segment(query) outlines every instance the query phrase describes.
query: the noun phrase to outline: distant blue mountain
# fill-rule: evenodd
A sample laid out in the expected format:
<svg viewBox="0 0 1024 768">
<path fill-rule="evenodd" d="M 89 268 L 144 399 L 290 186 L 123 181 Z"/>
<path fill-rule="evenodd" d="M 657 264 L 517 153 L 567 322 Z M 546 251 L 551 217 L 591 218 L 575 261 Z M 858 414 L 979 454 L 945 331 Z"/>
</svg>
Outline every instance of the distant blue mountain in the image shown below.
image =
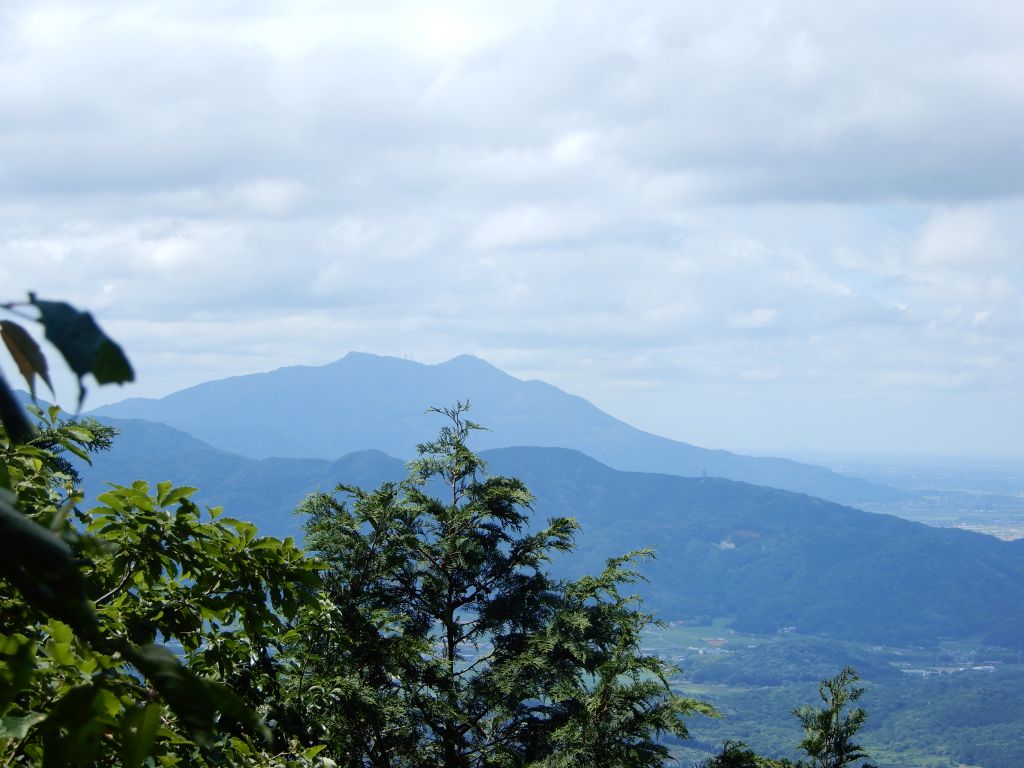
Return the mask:
<svg viewBox="0 0 1024 768">
<path fill-rule="evenodd" d="M 934 528 L 886 515 L 873 514 L 803 495 L 728 480 L 618 471 L 569 449 L 519 447 L 482 451 L 491 473 L 521 477 L 535 495 L 535 519 L 564 515 L 576 517 L 582 526 L 577 552 L 556 561 L 556 572 L 571 577 L 598 570 L 606 558 L 636 548 L 654 546 L 658 558 L 642 568 L 649 581 L 638 589 L 664 619 L 731 616 L 735 627 L 763 633 L 794 625 L 804 632 L 886 644 L 933 643 L 940 637 L 983 637 L 1002 645 L 1024 647 L 1024 544 L 954 529 Z M 86 488 L 94 496 L 104 480 L 126 483 L 141 479 L 199 486 L 198 501 L 225 506 L 227 514 L 256 522 L 263 534 L 300 535 L 301 521 L 291 513 L 304 496 L 315 490 L 329 491 L 342 482 L 370 488 L 405 476 L 404 463 L 378 451 L 359 451 L 332 462 L 321 459 L 247 458 L 217 449 L 173 428 L 137 420 L 109 420 L 123 432 L 109 452 L 95 455 L 93 467 L 82 467 Z M 437 420 L 419 417 L 426 428 L 437 427 Z"/>
<path fill-rule="evenodd" d="M 896 500 L 903 492 L 863 480 L 843 476 L 824 468 L 783 459 L 747 457 L 722 450 L 710 450 L 644 432 L 606 414 L 587 401 L 543 382 L 520 380 L 479 359 L 464 355 L 434 366 L 394 358 L 352 353 L 323 367 L 293 367 L 204 383 L 158 399 L 130 399 L 96 409 L 91 415 L 150 420 L 172 426 L 221 449 L 254 458 L 287 457 L 334 459 L 357 450 L 376 449 L 395 456 L 410 457 L 416 444 L 432 437 L 431 422 L 421 415 L 428 406 L 450 406 L 457 400 L 472 401 L 471 417 L 491 430 L 475 437 L 480 449 L 525 445 L 576 449 L 617 469 L 727 478 L 799 492 L 846 503 Z"/>
</svg>

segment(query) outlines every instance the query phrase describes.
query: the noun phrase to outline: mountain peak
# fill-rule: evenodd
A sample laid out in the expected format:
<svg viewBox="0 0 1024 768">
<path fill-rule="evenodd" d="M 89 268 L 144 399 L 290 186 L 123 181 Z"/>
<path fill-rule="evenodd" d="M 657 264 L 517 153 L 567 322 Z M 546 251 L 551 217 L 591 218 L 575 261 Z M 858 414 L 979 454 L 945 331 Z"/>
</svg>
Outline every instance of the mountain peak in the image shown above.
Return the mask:
<svg viewBox="0 0 1024 768">
<path fill-rule="evenodd" d="M 445 407 L 459 401 L 473 403 L 472 419 L 489 429 L 474 435 L 473 448 L 480 450 L 517 445 L 575 449 L 617 469 L 691 476 L 712 475 L 816 495 L 845 503 L 891 499 L 897 491 L 836 474 L 824 468 L 779 459 L 755 458 L 708 450 L 638 430 L 604 412 L 587 401 L 543 382 L 523 381 L 468 353 L 434 365 L 362 352 L 350 352 L 335 363 L 318 367 L 297 366 L 198 385 L 155 401 L 126 401 L 99 409 L 101 415 L 149 419 L 174 426 L 221 449 L 256 458 L 282 456 L 332 459 L 356 450 L 377 449 L 393 456 L 411 457 L 415 446 L 433 436 L 438 420 L 422 415 L 430 406 Z"/>
<path fill-rule="evenodd" d="M 468 354 L 461 354 L 437 365 L 448 366 L 472 366 L 485 368 L 493 370 L 500 370 L 495 366 L 481 358 Z"/>
<path fill-rule="evenodd" d="M 445 361 L 435 364 L 423 363 L 407 358 L 388 355 L 383 355 L 353 350 L 329 365 L 352 364 L 377 364 L 400 363 L 426 368 L 448 368 L 473 369 L 495 371 L 505 375 L 509 375 L 484 359 L 470 354 L 459 354 Z"/>
</svg>

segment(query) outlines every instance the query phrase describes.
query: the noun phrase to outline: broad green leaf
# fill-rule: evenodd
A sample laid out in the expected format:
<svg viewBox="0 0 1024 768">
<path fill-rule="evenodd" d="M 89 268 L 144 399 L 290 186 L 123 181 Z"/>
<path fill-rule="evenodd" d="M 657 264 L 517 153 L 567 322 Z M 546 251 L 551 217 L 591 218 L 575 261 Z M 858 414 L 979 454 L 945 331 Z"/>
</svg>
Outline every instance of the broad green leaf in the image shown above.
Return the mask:
<svg viewBox="0 0 1024 768">
<path fill-rule="evenodd" d="M 79 380 L 79 407 L 86 392 L 81 382 L 85 375 L 91 373 L 99 384 L 128 382 L 134 380 L 134 373 L 121 348 L 102 331 L 90 313 L 77 310 L 65 302 L 41 301 L 30 295 L 31 302 L 40 311 L 40 321 L 44 327 L 46 338 L 56 347 Z"/>
<path fill-rule="evenodd" d="M 160 502 L 161 506 L 169 506 L 180 501 L 188 498 L 198 492 L 198 488 L 187 486 L 183 486 L 171 490 Z"/>
<path fill-rule="evenodd" d="M 79 425 L 67 425 L 63 429 L 76 440 L 86 443 L 91 442 L 94 438 L 93 432 Z"/>
<path fill-rule="evenodd" d="M 0 325 L 0 336 L 16 364 L 21 374 L 28 384 L 33 400 L 36 396 L 35 383 L 35 378 L 37 374 L 46 384 L 52 394 L 53 387 L 49 377 L 46 359 L 35 340 L 18 324 L 8 320 L 1 320 Z"/>
<path fill-rule="evenodd" d="M 21 716 L 8 715 L 0 720 L 0 739 L 9 738 L 20 740 L 25 738 L 31 728 L 46 718 L 46 713 L 33 712 L 27 715 Z"/>
<path fill-rule="evenodd" d="M 4 655 L 3 673 L 0 677 L 0 711 L 4 710 L 31 682 L 36 668 L 35 659 L 36 644 L 21 634 L 7 637 L 0 636 L 0 654 Z"/>
<path fill-rule="evenodd" d="M 164 646 L 152 644 L 139 647 L 131 647 L 124 649 L 125 656 L 146 678 L 155 689 L 160 693 L 186 729 L 198 743 L 206 744 L 210 743 L 217 710 L 214 701 L 203 680 L 182 665 L 174 653 Z"/>
<path fill-rule="evenodd" d="M 97 695 L 101 689 L 95 683 L 72 689 L 62 696 L 51 708 L 42 726 L 45 730 L 44 741 L 43 768 L 62 768 L 71 765 L 91 762 L 99 743 L 98 735 L 105 729 L 102 721 L 96 716 L 95 705 Z"/>
<path fill-rule="evenodd" d="M 72 646 L 74 637 L 72 629 L 66 624 L 56 620 L 51 620 L 46 627 L 50 639 L 46 644 L 46 653 L 58 663 L 67 666 L 72 666 L 76 664 L 77 660 L 72 650 Z"/>
<path fill-rule="evenodd" d="M 157 501 L 160 506 L 166 506 L 165 499 L 172 487 L 172 483 L 169 481 L 162 481 L 157 483 Z"/>
<path fill-rule="evenodd" d="M 272 735 L 269 729 L 263 721 L 235 692 L 225 685 L 210 681 L 207 685 L 208 690 L 214 701 L 218 710 L 228 719 L 237 723 L 263 739 L 266 743 L 270 743 Z"/>
<path fill-rule="evenodd" d="M 134 708 L 125 713 L 122 728 L 122 737 L 121 748 L 123 765 L 127 768 L 139 768 L 143 763 L 150 752 L 161 724 L 162 706 L 156 702 L 151 702 L 140 708 Z"/>
<path fill-rule="evenodd" d="M 91 465 L 91 460 L 88 451 L 73 441 L 63 440 L 60 443 L 62 447 L 69 451 L 82 460 Z"/>
<path fill-rule="evenodd" d="M 91 372 L 99 384 L 116 383 L 120 384 L 134 380 L 134 372 L 128 360 L 120 346 L 108 337 L 99 348 Z"/>
</svg>

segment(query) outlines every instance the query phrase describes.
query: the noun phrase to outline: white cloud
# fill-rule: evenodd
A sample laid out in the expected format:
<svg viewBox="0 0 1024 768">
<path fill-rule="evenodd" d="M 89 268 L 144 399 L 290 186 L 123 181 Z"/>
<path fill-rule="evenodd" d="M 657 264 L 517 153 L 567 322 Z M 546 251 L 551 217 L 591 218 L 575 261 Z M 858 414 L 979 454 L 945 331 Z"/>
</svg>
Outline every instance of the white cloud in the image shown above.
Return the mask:
<svg viewBox="0 0 1024 768">
<path fill-rule="evenodd" d="M 147 393 L 216 376 L 296 362 L 326 363 L 353 347 L 434 361 L 466 351 L 559 383 L 651 428 L 719 446 L 762 429 L 802 443 L 841 439 L 826 413 L 836 402 L 860 417 L 847 428 L 863 442 L 902 418 L 919 425 L 955 392 L 965 413 L 997 408 L 1024 379 L 1024 270 L 1019 243 L 1024 242 L 1024 102 L 1015 76 L 1024 66 L 1023 9 L 1010 3 L 809 4 L 784 0 L 736 5 L 695 2 L 486 4 L 467 2 L 209 4 L 22 2 L 7 6 L 0 31 L 0 274 L 11 296 L 31 288 L 98 310 L 137 356 Z M 1008 428 L 990 439 L 1011 451 L 1017 439 Z M 870 412 L 892 395 L 884 420 Z"/>
<path fill-rule="evenodd" d="M 776 309 L 772 308 L 757 308 L 746 312 L 742 313 L 733 317 L 730 323 L 734 328 L 750 329 L 766 327 L 774 324 L 778 313 Z"/>
<path fill-rule="evenodd" d="M 974 207 L 966 209 L 939 209 L 931 217 L 923 229 L 913 255 L 916 261 L 927 266 L 952 267 L 976 267 L 995 264 L 1002 265 L 1021 257 L 1022 251 L 1001 234 L 993 213 L 983 208 Z"/>
<path fill-rule="evenodd" d="M 595 222 L 585 213 L 577 211 L 550 211 L 536 207 L 518 207 L 501 210 L 489 215 L 476 226 L 470 237 L 470 246 L 479 249 L 491 249 L 535 245 L 570 240 L 578 240 L 594 228 Z"/>
</svg>

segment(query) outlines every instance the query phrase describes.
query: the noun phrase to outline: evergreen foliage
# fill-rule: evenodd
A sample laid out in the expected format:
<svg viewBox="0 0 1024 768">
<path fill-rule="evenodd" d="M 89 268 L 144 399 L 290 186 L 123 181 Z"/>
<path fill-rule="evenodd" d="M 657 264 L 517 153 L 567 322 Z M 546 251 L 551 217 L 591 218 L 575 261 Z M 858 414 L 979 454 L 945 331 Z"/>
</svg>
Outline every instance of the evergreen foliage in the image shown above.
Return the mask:
<svg viewBox="0 0 1024 768">
<path fill-rule="evenodd" d="M 804 736 L 798 747 L 810 760 L 806 768 L 843 768 L 868 756 L 862 747 L 854 742 L 853 738 L 863 725 L 867 716 L 865 710 L 858 706 L 848 709 L 860 699 L 866 689 L 857 685 L 861 678 L 852 667 L 845 667 L 835 677 L 820 682 L 818 692 L 823 704 L 819 709 L 808 705 L 794 710 L 804 729 Z M 865 762 L 861 768 L 875 768 Z"/>
<path fill-rule="evenodd" d="M 576 523 L 568 518 L 552 518 L 538 531 L 528 532 L 530 494 L 518 479 L 486 475 L 483 463 L 467 446 L 467 438 L 478 426 L 465 418 L 466 405 L 436 411 L 448 419 L 437 440 L 419 446 L 407 481 L 385 484 L 372 493 L 342 485 L 336 494 L 312 494 L 299 510 L 306 515 L 307 541 L 328 566 L 322 577 L 326 601 L 300 632 L 301 646 L 294 651 L 306 661 L 299 683 L 307 706 L 318 712 L 328 748 L 348 765 L 567 766 L 591 762 L 611 766 L 658 766 L 669 752 L 657 737 L 661 732 L 687 736 L 681 717 L 695 712 L 714 713 L 709 705 L 671 693 L 666 680 L 673 667 L 640 651 L 640 631 L 652 621 L 621 588 L 635 581 L 638 553 L 611 560 L 600 575 L 562 584 L 546 571 L 552 554 L 571 550 Z"/>
<path fill-rule="evenodd" d="M 721 752 L 717 755 L 701 762 L 696 768 L 798 768 L 790 761 L 785 759 L 779 760 L 768 758 L 757 754 L 745 744 L 738 741 L 726 740 L 723 744 Z"/>
</svg>

